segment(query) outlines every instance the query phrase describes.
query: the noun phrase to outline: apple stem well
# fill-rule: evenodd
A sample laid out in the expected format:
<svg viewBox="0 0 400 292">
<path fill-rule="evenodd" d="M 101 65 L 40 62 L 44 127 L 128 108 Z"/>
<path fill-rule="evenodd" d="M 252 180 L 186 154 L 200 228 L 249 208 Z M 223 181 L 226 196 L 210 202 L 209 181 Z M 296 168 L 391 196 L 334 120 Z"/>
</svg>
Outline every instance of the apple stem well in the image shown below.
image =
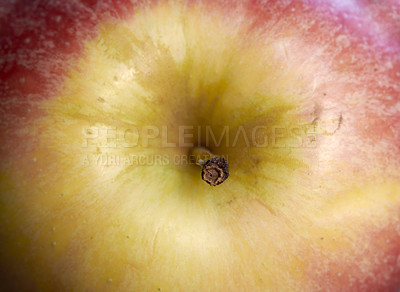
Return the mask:
<svg viewBox="0 0 400 292">
<path fill-rule="evenodd" d="M 210 150 L 204 147 L 194 147 L 191 154 L 194 159 L 196 164 L 202 167 L 201 175 L 203 180 L 212 186 L 216 186 L 222 184 L 229 176 L 229 166 L 227 160 L 223 157 L 212 154 Z"/>
</svg>

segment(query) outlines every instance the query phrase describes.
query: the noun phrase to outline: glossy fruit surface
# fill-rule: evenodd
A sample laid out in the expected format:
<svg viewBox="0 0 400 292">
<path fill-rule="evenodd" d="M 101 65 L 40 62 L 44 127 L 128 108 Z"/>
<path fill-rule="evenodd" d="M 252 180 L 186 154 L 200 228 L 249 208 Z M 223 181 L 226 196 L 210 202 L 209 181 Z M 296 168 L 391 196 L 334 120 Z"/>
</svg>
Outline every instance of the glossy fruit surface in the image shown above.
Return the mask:
<svg viewBox="0 0 400 292">
<path fill-rule="evenodd" d="M 371 291 L 399 291 L 400 280 L 400 5 L 394 1 L 373 2 L 305 1 L 19 1 L 0 4 L 0 141 L 0 239 L 1 286 L 6 290 L 83 291 Z M 189 162 L 188 155 L 195 145 L 205 146 L 229 160 L 229 179 L 218 187 L 211 187 L 201 180 L 199 167 Z"/>
</svg>

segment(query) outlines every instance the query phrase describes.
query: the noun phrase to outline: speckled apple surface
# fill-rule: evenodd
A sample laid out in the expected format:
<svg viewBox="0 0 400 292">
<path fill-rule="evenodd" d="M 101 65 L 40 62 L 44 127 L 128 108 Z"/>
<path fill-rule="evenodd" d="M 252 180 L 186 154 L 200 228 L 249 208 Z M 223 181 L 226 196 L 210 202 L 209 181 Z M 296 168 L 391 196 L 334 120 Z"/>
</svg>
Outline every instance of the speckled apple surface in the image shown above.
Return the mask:
<svg viewBox="0 0 400 292">
<path fill-rule="evenodd" d="M 0 4 L 0 157 L 0 239 L 1 287 L 7 291 L 359 291 L 398 291 L 400 287 L 400 56 L 400 4 L 395 1 L 303 1 L 21 1 Z M 179 128 L 183 126 L 203 129 L 207 127 L 221 135 L 227 125 L 232 133 L 224 144 L 211 143 L 212 152 L 229 157 L 230 177 L 224 184 L 213 188 L 201 181 L 198 166 L 174 160 L 187 154 L 191 147 L 180 145 Z M 161 134 L 132 147 L 126 143 L 140 138 L 133 129 L 149 127 L 168 132 L 168 144 Z M 157 163 L 132 164 L 123 159 L 131 156 L 162 157 Z M 256 138 L 268 142 L 264 147 L 246 140 L 257 126 L 263 129 Z M 204 137 L 195 131 L 192 142 L 204 143 Z M 270 141 L 276 128 L 282 130 L 278 140 Z M 294 135 L 285 135 L 286 131 L 294 128 Z"/>
</svg>

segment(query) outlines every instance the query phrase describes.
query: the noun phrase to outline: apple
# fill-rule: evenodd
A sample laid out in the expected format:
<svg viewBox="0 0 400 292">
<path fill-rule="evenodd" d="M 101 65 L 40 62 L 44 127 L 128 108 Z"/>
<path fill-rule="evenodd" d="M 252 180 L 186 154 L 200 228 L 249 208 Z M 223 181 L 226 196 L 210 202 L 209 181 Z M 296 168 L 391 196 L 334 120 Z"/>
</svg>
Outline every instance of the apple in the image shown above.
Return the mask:
<svg viewBox="0 0 400 292">
<path fill-rule="evenodd" d="M 124 1 L 17 1 L 0 3 L 0 267 L 0 290 L 8 291 L 400 291 L 400 5 L 399 1 L 333 1 L 311 0 L 275 1 Z M 198 158 L 189 156 L 201 146 L 217 157 L 224 157 L 229 164 L 229 179 L 215 187 L 202 181 Z"/>
</svg>

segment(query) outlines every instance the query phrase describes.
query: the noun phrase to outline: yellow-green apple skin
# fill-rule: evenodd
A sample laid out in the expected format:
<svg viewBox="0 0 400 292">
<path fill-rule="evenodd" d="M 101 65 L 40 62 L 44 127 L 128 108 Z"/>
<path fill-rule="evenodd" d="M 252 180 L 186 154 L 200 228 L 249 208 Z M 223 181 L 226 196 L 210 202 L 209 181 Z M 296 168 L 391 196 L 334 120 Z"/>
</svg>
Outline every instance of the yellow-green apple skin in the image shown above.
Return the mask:
<svg viewBox="0 0 400 292">
<path fill-rule="evenodd" d="M 353 291 L 400 291 L 400 4 L 396 1 L 320 1 L 314 0 L 272 1 L 110 1 L 17 1 L 0 3 L 0 290 L 5 291 Z M 208 146 L 214 154 L 226 156 L 230 166 L 230 176 L 222 185 L 213 188 L 201 180 L 199 166 L 185 162 L 192 146 Z"/>
</svg>

